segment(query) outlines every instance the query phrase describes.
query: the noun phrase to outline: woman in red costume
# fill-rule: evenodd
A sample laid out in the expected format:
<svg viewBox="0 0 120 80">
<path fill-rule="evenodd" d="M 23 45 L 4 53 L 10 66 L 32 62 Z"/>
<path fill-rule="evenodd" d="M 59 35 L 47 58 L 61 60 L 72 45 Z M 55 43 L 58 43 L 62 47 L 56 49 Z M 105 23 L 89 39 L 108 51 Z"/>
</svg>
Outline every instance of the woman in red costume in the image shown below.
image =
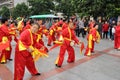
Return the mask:
<svg viewBox="0 0 120 80">
<path fill-rule="evenodd" d="M 5 43 L 9 41 L 9 45 L 10 43 L 10 38 L 9 40 L 10 34 L 10 32 L 7 25 L 8 25 L 8 20 L 4 18 L 1 20 L 2 24 L 0 27 L 0 43 Z M 8 48 L 2 50 L 0 54 L 1 54 L 0 57 L 0 63 L 3 64 L 7 62 L 7 58 L 9 61 L 10 59 L 11 61 L 10 56 L 9 57 L 8 59 L 8 55 L 10 55 L 11 52 L 10 51 L 10 47 L 11 49 L 10 45 Z"/>
<path fill-rule="evenodd" d="M 114 39 L 115 37 L 114 44 L 114 48 L 120 51 L 120 20 L 119 22 L 118 20 L 117 25 L 115 28 L 115 36 Z"/>
<path fill-rule="evenodd" d="M 74 62 L 75 60 L 75 55 L 74 48 L 72 47 L 74 44 L 75 43 L 80 44 L 80 43 L 74 32 L 74 23 L 73 22 L 69 22 L 68 27 L 66 28 L 62 31 L 63 43 L 60 48 L 60 52 L 58 57 L 55 63 L 57 67 L 61 67 L 64 59 L 66 49 L 68 53 L 68 58 L 67 62 L 70 63 Z"/>
<path fill-rule="evenodd" d="M 93 28 L 91 28 L 87 37 L 87 41 L 88 41 L 86 50 L 84 55 L 87 56 L 91 56 L 91 52 L 92 54 L 94 52 L 94 48 L 95 42 L 99 43 L 100 37 L 100 36 L 97 30 L 98 29 L 98 25 L 96 23 Z"/>
<path fill-rule="evenodd" d="M 31 74 L 32 75 L 40 75 L 40 73 L 38 73 L 37 69 L 35 67 L 34 61 L 31 53 L 34 51 L 34 45 L 36 45 L 35 41 L 36 39 L 36 35 L 35 35 L 39 29 L 39 24 L 35 23 L 33 23 L 31 28 L 29 29 L 27 29 L 21 33 L 20 38 L 17 43 L 16 47 L 15 56 L 14 73 L 14 80 L 23 80 L 24 73 L 25 71 L 25 66 Z"/>
</svg>

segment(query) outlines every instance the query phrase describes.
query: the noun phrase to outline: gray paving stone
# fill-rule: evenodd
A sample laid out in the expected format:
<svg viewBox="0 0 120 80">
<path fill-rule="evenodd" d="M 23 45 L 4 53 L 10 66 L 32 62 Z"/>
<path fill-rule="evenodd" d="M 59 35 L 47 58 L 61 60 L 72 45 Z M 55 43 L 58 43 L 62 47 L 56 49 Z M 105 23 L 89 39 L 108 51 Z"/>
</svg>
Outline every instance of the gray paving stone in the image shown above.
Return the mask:
<svg viewBox="0 0 120 80">
<path fill-rule="evenodd" d="M 113 47 L 113 42 L 112 42 L 109 40 L 107 40 L 103 39 L 99 44 L 95 44 L 95 51 L 101 51 L 100 54 L 103 54 L 99 56 L 84 62 L 79 64 L 78 66 L 74 66 L 73 68 L 67 69 L 62 72 L 57 73 L 57 71 L 56 70 L 56 74 L 51 76 L 44 80 L 120 80 L 119 73 L 120 75 L 120 59 L 117 57 L 115 57 L 107 54 L 115 54 L 120 55 L 120 52 L 114 49 L 109 52 L 102 52 L 102 50 Z M 54 63 L 59 53 L 59 47 L 58 47 L 49 52 L 49 57 L 47 58 L 42 58 L 35 62 L 37 68 L 39 72 L 43 73 L 43 74 L 51 71 L 56 69 L 55 65 Z M 84 58 L 87 59 L 89 59 L 89 57 L 87 58 L 82 54 L 80 54 L 79 49 L 80 48 L 74 47 L 75 50 L 76 60 L 77 61 Z M 6 65 L 10 70 L 13 74 L 14 70 L 14 60 L 12 62 L 8 62 Z M 25 71 L 24 80 L 28 80 L 32 77 L 30 73 L 29 73 L 27 69 Z M 16 43 L 13 41 L 11 42 L 13 50 L 12 51 L 12 59 L 14 59 L 14 53 L 15 49 L 14 50 Z M 68 65 L 67 60 L 68 55 L 66 51 L 65 58 L 63 63 L 63 67 L 64 66 Z M 87 40 L 82 38 L 78 38 L 81 40 L 85 43 L 85 48 L 87 44 Z M 47 40 L 48 39 L 44 38 L 45 45 L 47 45 Z M 94 53 L 92 54 L 96 54 L 98 53 Z M 37 77 L 36 79 L 33 80 L 37 80 Z M 84 53 L 85 49 L 83 52 Z M 48 48 L 50 48 L 49 46 Z"/>
</svg>

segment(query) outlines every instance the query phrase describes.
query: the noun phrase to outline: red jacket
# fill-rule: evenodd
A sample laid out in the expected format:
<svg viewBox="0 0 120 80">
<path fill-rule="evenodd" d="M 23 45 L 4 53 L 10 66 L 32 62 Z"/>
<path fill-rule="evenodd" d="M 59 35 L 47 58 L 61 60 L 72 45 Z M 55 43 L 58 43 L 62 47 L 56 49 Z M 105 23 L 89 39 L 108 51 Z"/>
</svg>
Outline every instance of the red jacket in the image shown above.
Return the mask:
<svg viewBox="0 0 120 80">
<path fill-rule="evenodd" d="M 93 38 L 96 39 L 97 31 L 95 28 L 91 28 L 89 32 L 89 34 L 92 34 Z M 88 40 L 88 35 L 87 38 Z"/>
<path fill-rule="evenodd" d="M 35 34 L 31 33 L 32 32 L 28 29 L 27 29 L 21 33 L 19 41 L 20 40 L 21 41 L 23 45 L 27 48 L 32 45 L 34 47 L 36 47 L 37 45 L 37 47 L 42 45 L 38 43 L 37 40 L 37 36 Z M 19 46 L 19 42 L 18 41 L 17 47 Z M 18 49 L 19 49 L 20 48 L 18 48 Z"/>
<path fill-rule="evenodd" d="M 68 27 L 68 24 L 64 22 L 62 26 L 62 30 L 63 30 Z"/>
<path fill-rule="evenodd" d="M 64 39 L 64 44 L 67 44 L 65 45 L 70 46 L 70 44 L 71 40 L 72 40 L 74 40 L 77 44 L 79 41 L 74 32 L 74 29 L 70 29 L 70 33 L 68 29 L 70 28 L 66 28 L 62 31 L 62 35 Z M 71 39 L 70 41 L 69 38 L 70 40 L 70 35 L 71 35 Z"/>
<path fill-rule="evenodd" d="M 5 37 L 9 38 L 10 34 L 9 33 L 8 25 L 7 27 L 4 23 L 2 26 L 1 24 L 0 31 L 0 42 L 1 42 L 3 37 L 5 36 Z"/>
<path fill-rule="evenodd" d="M 29 25 L 28 23 L 23 29 L 23 31 L 27 29 L 30 29 L 31 27 L 30 23 Z"/>
<path fill-rule="evenodd" d="M 108 31 L 109 27 L 109 24 L 103 24 L 103 31 Z"/>
</svg>

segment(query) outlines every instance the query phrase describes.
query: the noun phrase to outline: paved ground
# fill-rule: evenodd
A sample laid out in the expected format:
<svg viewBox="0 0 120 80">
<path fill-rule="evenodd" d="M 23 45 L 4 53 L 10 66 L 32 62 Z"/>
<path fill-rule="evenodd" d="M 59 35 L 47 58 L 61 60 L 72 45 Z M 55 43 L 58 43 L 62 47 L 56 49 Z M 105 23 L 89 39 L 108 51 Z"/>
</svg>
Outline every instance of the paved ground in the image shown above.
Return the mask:
<svg viewBox="0 0 120 80">
<path fill-rule="evenodd" d="M 62 68 L 56 68 L 54 64 L 54 62 L 59 52 L 59 47 L 55 49 L 50 52 L 49 51 L 49 56 L 48 58 L 44 58 L 38 59 L 40 60 L 36 62 L 36 66 L 39 72 L 41 72 L 42 75 L 40 76 L 31 76 L 27 69 L 26 69 L 24 77 L 24 80 L 120 80 L 120 51 L 113 49 L 113 42 L 109 40 L 104 39 L 102 40 L 101 40 L 100 44 L 96 44 L 95 47 L 95 53 L 93 53 L 91 57 L 87 57 L 82 54 L 80 54 L 79 48 L 75 47 L 76 59 L 75 63 L 71 63 L 69 64 L 66 62 L 67 58 L 67 54 L 65 55 L 65 59 Z M 8 64 L 0 64 L 0 80 L 13 80 L 14 65 L 14 61 L 10 62 L 6 63 Z M 13 40 L 12 44 L 13 46 L 12 57 L 14 60 L 14 51 L 15 43 Z M 81 39 L 85 44 L 86 46 L 86 39 L 82 39 L 81 37 Z M 47 40 L 45 38 L 44 40 L 45 44 Z M 48 48 L 50 48 L 49 46 Z M 84 51 L 83 52 L 84 54 Z"/>
</svg>

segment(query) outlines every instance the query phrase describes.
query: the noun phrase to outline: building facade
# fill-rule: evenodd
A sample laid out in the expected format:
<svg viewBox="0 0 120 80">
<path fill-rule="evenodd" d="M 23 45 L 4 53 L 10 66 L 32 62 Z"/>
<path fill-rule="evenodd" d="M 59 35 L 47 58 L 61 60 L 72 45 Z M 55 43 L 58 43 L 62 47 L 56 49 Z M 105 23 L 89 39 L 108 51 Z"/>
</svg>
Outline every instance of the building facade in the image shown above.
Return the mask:
<svg viewBox="0 0 120 80">
<path fill-rule="evenodd" d="M 17 4 L 24 3 L 22 2 L 26 3 L 27 6 L 28 4 L 27 0 L 0 0 L 0 9 L 4 6 L 8 7 L 10 9 L 14 8 Z"/>
</svg>

